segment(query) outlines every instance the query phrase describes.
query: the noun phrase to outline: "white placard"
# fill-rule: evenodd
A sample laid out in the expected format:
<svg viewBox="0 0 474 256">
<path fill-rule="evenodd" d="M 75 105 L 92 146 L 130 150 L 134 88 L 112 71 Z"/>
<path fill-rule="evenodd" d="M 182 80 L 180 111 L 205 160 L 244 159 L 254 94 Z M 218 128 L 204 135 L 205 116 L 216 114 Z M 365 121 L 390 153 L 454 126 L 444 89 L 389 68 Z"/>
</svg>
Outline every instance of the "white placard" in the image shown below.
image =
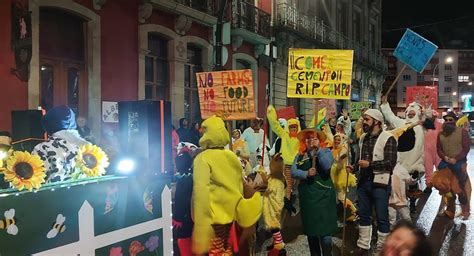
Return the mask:
<svg viewBox="0 0 474 256">
<path fill-rule="evenodd" d="M 118 102 L 113 102 L 103 101 L 102 104 L 102 121 L 105 123 L 118 123 L 119 118 L 118 111 Z"/>
</svg>

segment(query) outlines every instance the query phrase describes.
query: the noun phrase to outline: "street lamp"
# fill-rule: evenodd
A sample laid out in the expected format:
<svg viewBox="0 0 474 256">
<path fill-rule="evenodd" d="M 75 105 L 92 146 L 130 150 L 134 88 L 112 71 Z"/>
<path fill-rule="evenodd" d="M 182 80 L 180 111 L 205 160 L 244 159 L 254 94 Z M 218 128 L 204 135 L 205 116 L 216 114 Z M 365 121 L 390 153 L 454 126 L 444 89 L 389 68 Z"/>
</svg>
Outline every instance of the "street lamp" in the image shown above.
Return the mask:
<svg viewBox="0 0 474 256">
<path fill-rule="evenodd" d="M 439 64 L 438 62 L 435 66 L 434 70 L 433 68 L 432 81 L 432 86 L 434 86 L 434 83 L 435 79 L 434 81 L 435 72 L 439 65 Z M 445 58 L 445 63 L 449 64 L 453 62 L 453 58 L 450 56 L 449 56 Z M 439 84 L 439 75 L 438 77 L 438 86 Z"/>
</svg>

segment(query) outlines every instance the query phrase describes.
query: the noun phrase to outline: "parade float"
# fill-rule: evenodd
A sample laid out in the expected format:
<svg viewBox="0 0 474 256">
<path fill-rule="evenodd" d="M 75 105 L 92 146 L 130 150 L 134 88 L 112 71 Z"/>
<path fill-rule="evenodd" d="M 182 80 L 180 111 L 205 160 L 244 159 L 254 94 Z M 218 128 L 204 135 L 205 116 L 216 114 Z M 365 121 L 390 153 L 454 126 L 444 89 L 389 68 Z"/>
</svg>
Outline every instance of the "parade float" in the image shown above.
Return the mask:
<svg viewBox="0 0 474 256">
<path fill-rule="evenodd" d="M 45 173 L 43 163 L 39 157 L 26 151 L 16 150 L 16 147 L 1 152 L 0 179 L 3 183 L 0 192 L 0 255 L 168 255 L 172 255 L 173 244 L 172 239 L 171 192 L 168 186 L 172 174 L 171 167 L 171 144 L 170 139 L 171 117 L 168 102 L 141 101 L 119 103 L 121 157 L 127 156 L 125 167 L 133 174 L 126 176 L 116 174 L 117 165 L 109 162 L 107 156 L 99 147 L 91 145 L 82 147 L 75 158 L 77 171 L 68 181 L 44 183 Z M 134 160 L 138 168 L 132 173 Z"/>
</svg>

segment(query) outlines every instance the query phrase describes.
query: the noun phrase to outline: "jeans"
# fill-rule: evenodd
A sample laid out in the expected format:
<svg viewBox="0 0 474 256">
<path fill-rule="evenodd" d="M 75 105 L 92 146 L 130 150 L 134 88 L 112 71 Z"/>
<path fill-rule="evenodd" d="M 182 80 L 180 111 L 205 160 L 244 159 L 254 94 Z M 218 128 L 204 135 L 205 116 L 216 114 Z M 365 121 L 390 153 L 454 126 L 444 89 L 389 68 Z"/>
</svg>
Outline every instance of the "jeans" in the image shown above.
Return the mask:
<svg viewBox="0 0 474 256">
<path fill-rule="evenodd" d="M 358 211 L 360 219 L 359 220 L 359 225 L 364 226 L 372 226 L 372 207 L 375 206 L 375 208 L 378 226 L 378 230 L 383 233 L 389 233 L 390 231 L 389 215 L 388 210 L 389 198 L 391 190 L 390 185 L 383 187 L 378 187 L 374 186 L 372 179 L 364 178 L 360 178 L 357 189 L 358 195 Z"/>
<path fill-rule="evenodd" d="M 310 251 L 311 256 L 322 256 L 320 255 L 327 256 L 331 256 L 332 254 L 332 237 L 330 236 L 308 236 L 308 240 Z M 322 253 L 321 255 L 321 251 L 322 249 Z"/>
</svg>

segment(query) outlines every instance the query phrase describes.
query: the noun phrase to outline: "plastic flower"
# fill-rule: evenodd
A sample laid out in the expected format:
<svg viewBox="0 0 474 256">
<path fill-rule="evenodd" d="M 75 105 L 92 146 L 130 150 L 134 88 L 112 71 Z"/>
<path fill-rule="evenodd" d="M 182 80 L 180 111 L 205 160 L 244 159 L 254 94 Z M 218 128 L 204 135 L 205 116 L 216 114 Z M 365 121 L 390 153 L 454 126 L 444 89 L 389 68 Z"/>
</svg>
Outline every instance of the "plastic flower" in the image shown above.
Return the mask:
<svg viewBox="0 0 474 256">
<path fill-rule="evenodd" d="M 146 248 L 138 241 L 133 241 L 130 246 L 129 248 L 129 252 L 131 256 L 135 256 Z"/>
<path fill-rule="evenodd" d="M 76 157 L 76 163 L 80 170 L 88 177 L 95 177 L 102 176 L 105 172 L 105 168 L 109 167 L 109 162 L 108 158 L 106 154 L 100 147 L 93 145 L 84 145 L 80 147 L 78 154 Z"/>
<path fill-rule="evenodd" d="M 3 172 L 5 176 L 5 181 L 9 182 L 16 188 L 21 191 L 26 188 L 31 192 L 33 188 L 37 189 L 41 187 L 41 184 L 45 182 L 45 169 L 41 160 L 39 156 L 35 155 L 31 155 L 30 153 L 17 151 L 12 154 L 10 158 L 8 158 L 6 168 Z"/>
<path fill-rule="evenodd" d="M 158 247 L 159 237 L 157 236 L 151 236 L 145 244 L 145 247 L 151 252 L 155 251 Z"/>
<path fill-rule="evenodd" d="M 113 247 L 110 249 L 109 256 L 123 256 L 122 249 L 121 247 Z"/>
</svg>

